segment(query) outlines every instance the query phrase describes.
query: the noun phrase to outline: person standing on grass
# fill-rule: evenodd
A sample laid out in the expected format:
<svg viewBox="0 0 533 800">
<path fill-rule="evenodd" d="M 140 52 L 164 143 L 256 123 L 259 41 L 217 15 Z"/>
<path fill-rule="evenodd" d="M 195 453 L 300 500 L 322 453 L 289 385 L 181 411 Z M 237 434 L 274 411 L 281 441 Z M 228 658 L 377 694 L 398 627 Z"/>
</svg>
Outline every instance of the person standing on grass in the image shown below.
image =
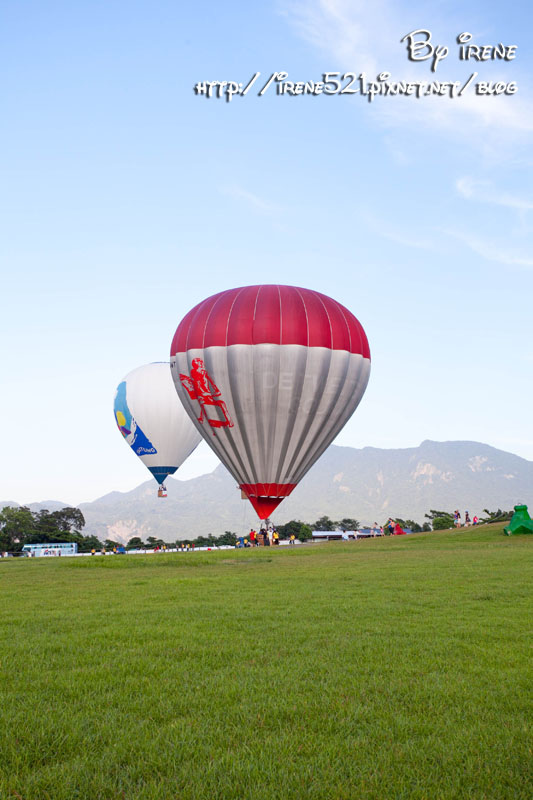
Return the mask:
<svg viewBox="0 0 533 800">
<path fill-rule="evenodd" d="M 461 516 L 459 511 L 455 509 L 454 516 L 454 524 L 456 528 L 460 528 L 461 526 Z"/>
<path fill-rule="evenodd" d="M 290 536 L 290 545 L 294 545 L 295 543 L 295 537 L 294 533 L 291 533 Z"/>
<path fill-rule="evenodd" d="M 256 531 L 252 528 L 250 531 L 249 537 L 252 548 L 256 546 Z"/>
<path fill-rule="evenodd" d="M 275 529 L 274 528 L 273 535 L 273 541 L 274 545 L 279 545 L 279 534 L 277 530 Z"/>
<path fill-rule="evenodd" d="M 473 518 L 473 524 L 474 526 L 478 524 L 478 518 L 479 517 L 475 516 Z"/>
<path fill-rule="evenodd" d="M 465 511 L 465 527 L 469 527 L 471 524 L 471 520 L 468 511 Z"/>
</svg>

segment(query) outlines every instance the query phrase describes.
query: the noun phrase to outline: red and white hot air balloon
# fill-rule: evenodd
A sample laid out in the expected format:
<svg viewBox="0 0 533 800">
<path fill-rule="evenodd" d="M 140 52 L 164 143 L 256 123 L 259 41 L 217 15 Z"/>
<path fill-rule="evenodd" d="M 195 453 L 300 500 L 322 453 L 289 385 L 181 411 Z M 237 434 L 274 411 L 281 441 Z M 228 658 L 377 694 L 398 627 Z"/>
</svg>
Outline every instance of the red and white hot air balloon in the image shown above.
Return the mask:
<svg viewBox="0 0 533 800">
<path fill-rule="evenodd" d="M 178 326 L 171 345 L 171 370 L 177 392 L 196 427 L 235 479 L 262 519 L 266 519 L 282 500 L 288 496 L 343 427 L 360 402 L 368 381 L 370 369 L 370 351 L 364 330 L 353 314 L 338 302 L 316 291 L 284 285 L 260 285 L 233 289 L 211 296 L 192 309 Z"/>
</svg>

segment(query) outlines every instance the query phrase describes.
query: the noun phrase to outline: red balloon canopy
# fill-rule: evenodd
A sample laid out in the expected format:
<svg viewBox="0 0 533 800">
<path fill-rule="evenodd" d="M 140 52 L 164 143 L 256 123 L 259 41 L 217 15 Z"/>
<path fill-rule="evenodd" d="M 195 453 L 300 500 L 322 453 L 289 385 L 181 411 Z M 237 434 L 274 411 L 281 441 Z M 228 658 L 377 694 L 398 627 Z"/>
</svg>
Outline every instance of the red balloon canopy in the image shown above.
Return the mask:
<svg viewBox="0 0 533 800">
<path fill-rule="evenodd" d="M 263 520 L 293 489 L 342 428 L 357 406 L 365 390 L 370 371 L 370 351 L 364 330 L 354 315 L 340 303 L 316 291 L 291 286 L 259 285 L 228 290 L 212 296 L 195 306 L 179 324 L 171 344 L 171 369 L 177 391 L 194 424 L 234 477 Z"/>
</svg>

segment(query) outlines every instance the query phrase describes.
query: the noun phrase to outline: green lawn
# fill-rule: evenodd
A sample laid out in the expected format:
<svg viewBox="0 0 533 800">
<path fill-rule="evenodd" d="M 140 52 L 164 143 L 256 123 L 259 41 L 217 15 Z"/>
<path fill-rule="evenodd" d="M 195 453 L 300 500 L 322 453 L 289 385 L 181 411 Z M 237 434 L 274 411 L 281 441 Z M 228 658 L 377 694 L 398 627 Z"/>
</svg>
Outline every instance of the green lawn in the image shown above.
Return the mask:
<svg viewBox="0 0 533 800">
<path fill-rule="evenodd" d="M 533 537 L 504 537 L 501 525 L 476 529 L 298 548 L 73 559 L 0 561 L 1 706 L 0 711 L 0 797 L 27 800 L 173 800 L 233 798 L 259 800 L 393 798 L 532 798 L 530 719 L 532 715 L 531 645 Z"/>
</svg>

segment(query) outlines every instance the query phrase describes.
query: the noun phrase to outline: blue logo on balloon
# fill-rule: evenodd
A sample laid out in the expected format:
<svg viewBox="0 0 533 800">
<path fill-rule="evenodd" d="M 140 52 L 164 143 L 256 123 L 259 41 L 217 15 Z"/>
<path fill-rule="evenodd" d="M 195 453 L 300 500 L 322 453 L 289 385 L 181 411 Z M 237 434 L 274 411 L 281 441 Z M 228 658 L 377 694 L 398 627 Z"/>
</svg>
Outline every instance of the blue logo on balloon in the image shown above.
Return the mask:
<svg viewBox="0 0 533 800">
<path fill-rule="evenodd" d="M 127 404 L 126 395 L 126 382 L 124 381 L 119 384 L 115 398 L 114 405 L 115 418 L 118 426 L 122 434 L 135 453 L 139 456 L 158 453 L 156 449 L 152 444 L 138 425 L 132 415 Z"/>
</svg>

